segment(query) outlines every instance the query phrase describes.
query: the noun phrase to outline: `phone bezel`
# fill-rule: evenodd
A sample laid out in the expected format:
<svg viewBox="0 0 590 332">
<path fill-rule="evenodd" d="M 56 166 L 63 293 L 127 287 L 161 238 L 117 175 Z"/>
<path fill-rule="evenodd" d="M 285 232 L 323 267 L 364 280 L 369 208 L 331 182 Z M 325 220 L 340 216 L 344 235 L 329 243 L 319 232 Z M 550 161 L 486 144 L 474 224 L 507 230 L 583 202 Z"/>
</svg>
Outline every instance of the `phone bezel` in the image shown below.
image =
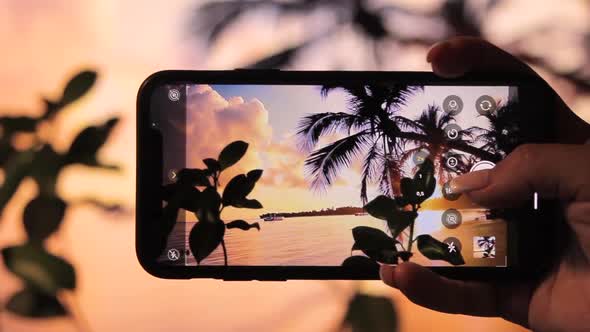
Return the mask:
<svg viewBox="0 0 590 332">
<path fill-rule="evenodd" d="M 161 182 L 161 157 L 153 151 L 158 149 L 157 137 L 150 132 L 149 114 L 151 98 L 154 89 L 162 85 L 182 83 L 199 84 L 270 84 L 293 85 L 318 85 L 335 83 L 354 84 L 373 82 L 429 85 L 478 85 L 485 86 L 502 85 L 517 86 L 519 90 L 519 105 L 527 105 L 526 111 L 531 113 L 527 143 L 543 143 L 552 141 L 553 125 L 552 116 L 540 116 L 539 111 L 550 102 L 551 95 L 547 91 L 547 85 L 536 76 L 522 76 L 502 73 L 473 75 L 452 79 L 441 78 L 429 72 L 388 72 L 318 71 L 243 70 L 229 71 L 193 71 L 171 70 L 154 73 L 145 80 L 139 89 L 137 101 L 136 227 L 136 253 L 141 266 L 149 273 L 160 278 L 184 279 L 193 278 L 214 278 L 228 280 L 277 280 L 300 279 L 329 279 L 364 280 L 379 279 L 378 271 L 361 271 L 338 266 L 333 267 L 319 266 L 178 266 L 159 264 L 145 255 L 147 224 L 156 207 L 162 204 L 157 198 L 157 192 Z M 481 280 L 528 279 L 539 274 L 550 259 L 532 259 L 523 255 L 530 255 L 530 247 L 537 230 L 528 223 L 508 223 L 508 234 L 518 237 L 518 248 L 509 247 L 508 250 L 518 252 L 518 265 L 504 268 L 488 267 L 430 267 L 441 275 L 457 279 Z M 524 208 L 525 216 L 536 220 L 555 215 L 549 211 Z"/>
</svg>

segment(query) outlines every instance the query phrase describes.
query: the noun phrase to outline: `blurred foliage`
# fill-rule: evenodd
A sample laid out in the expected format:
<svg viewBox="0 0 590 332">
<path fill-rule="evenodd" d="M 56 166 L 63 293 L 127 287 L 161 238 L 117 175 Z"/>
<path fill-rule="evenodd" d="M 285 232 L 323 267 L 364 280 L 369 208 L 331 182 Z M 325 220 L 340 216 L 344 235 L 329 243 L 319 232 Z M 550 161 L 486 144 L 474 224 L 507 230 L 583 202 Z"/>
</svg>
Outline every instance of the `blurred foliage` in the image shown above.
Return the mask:
<svg viewBox="0 0 590 332">
<path fill-rule="evenodd" d="M 56 185 L 60 172 L 67 166 L 77 164 L 85 165 L 89 167 L 116 170 L 115 166 L 102 164 L 97 159 L 97 153 L 107 140 L 118 119 L 113 117 L 102 124 L 86 127 L 75 138 L 65 153 L 57 152 L 41 133 L 43 126 L 51 125 L 59 112 L 85 95 L 93 86 L 97 78 L 96 71 L 82 71 L 68 81 L 60 98 L 56 100 L 44 98 L 45 111 L 38 117 L 22 116 L 10 116 L 0 117 L 0 168 L 5 178 L 0 189 L 0 214 L 11 200 L 24 180 L 30 178 L 37 184 L 38 194 L 27 203 L 24 209 L 22 219 L 27 238 L 26 242 L 20 245 L 2 248 L 1 253 L 4 265 L 23 282 L 24 287 L 10 298 L 5 305 L 6 310 L 21 316 L 36 318 L 62 316 L 67 315 L 68 311 L 56 296 L 61 290 L 74 290 L 76 286 L 76 274 L 73 266 L 67 261 L 48 252 L 45 245 L 48 238 L 57 232 L 64 219 L 67 208 L 78 203 L 89 203 L 110 210 L 119 210 L 118 206 L 109 205 L 92 198 L 74 202 L 65 202 L 56 191 Z M 25 134 L 32 138 L 28 147 L 19 147 L 16 143 Z"/>
<path fill-rule="evenodd" d="M 353 332 L 394 332 L 398 330 L 398 324 L 397 315 L 391 299 L 387 297 L 369 295 L 357 292 L 350 301 L 343 323 L 343 329 L 349 329 Z"/>
<path fill-rule="evenodd" d="M 217 159 L 207 158 L 203 160 L 204 169 L 181 169 L 175 178 L 175 182 L 166 185 L 162 188 L 163 198 L 166 203 L 163 213 L 163 220 L 154 234 L 158 235 L 162 234 L 160 245 L 153 245 L 157 250 L 156 255 L 160 255 L 166 246 L 167 238 L 176 223 L 178 213 L 181 208 L 187 211 L 194 213 L 198 221 L 193 227 L 189 235 L 189 247 L 198 264 L 207 257 L 220 245 L 222 246 L 225 266 L 229 263 L 224 238 L 226 229 L 239 229 L 245 231 L 255 228 L 260 232 L 260 226 L 257 222 L 249 223 L 244 220 L 235 220 L 227 223 L 221 219 L 221 212 L 227 207 L 254 209 L 259 209 L 263 207 L 259 200 L 247 198 L 263 174 L 262 170 L 252 170 L 247 173 L 234 176 L 225 186 L 223 192 L 219 194 L 220 180 L 221 173 L 239 162 L 248 150 L 248 143 L 241 141 L 234 141 L 222 149 Z"/>
<path fill-rule="evenodd" d="M 455 36 L 474 36 L 487 39 L 486 30 L 482 27 L 490 13 L 509 0 L 483 0 L 479 1 L 457 0 L 444 0 L 439 8 L 426 11 L 420 11 L 399 5 L 367 0 L 224 0 L 208 2 L 199 6 L 196 11 L 193 27 L 196 34 L 205 35 L 210 46 L 218 41 L 223 33 L 236 22 L 250 13 L 265 10 L 278 14 L 274 22 L 279 22 L 281 17 L 296 14 L 303 16 L 324 11 L 334 14 L 337 18 L 330 26 L 321 30 L 310 29 L 305 39 L 298 43 L 278 51 L 250 64 L 250 68 L 277 68 L 291 65 L 295 59 L 303 50 L 319 43 L 327 43 L 327 37 L 333 36 L 347 28 L 352 27 L 367 41 L 374 46 L 372 52 L 376 65 L 381 66 L 384 57 L 388 56 L 381 51 L 388 45 L 429 47 L 436 42 Z M 578 67 L 565 70 L 560 69 L 545 59 L 534 54 L 524 46 L 528 38 L 546 33 L 545 27 L 527 33 L 506 45 L 499 45 L 519 58 L 571 83 L 581 92 L 590 92 L 590 56 L 586 57 L 585 63 Z M 437 26 L 430 29 L 417 29 L 413 32 L 392 27 L 394 24 L 406 25 L 411 22 L 423 26 Z M 581 45 L 590 55 L 590 31 L 584 31 L 582 36 L 571 36 L 580 40 Z M 590 11 L 590 2 L 586 3 Z"/>
</svg>

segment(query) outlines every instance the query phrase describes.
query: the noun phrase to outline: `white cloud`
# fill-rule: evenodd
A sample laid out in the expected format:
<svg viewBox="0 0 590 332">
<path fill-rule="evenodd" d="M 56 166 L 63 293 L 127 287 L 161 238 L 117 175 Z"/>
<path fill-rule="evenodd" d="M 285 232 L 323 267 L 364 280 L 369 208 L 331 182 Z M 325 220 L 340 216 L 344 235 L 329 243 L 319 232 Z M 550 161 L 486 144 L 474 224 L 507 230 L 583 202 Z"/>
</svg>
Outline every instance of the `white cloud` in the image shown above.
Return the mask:
<svg viewBox="0 0 590 332">
<path fill-rule="evenodd" d="M 247 102 L 241 97 L 234 97 L 226 99 L 207 85 L 190 86 L 187 98 L 187 108 L 188 112 L 187 121 L 187 168 L 203 168 L 202 159 L 211 157 L 216 158 L 221 150 L 228 144 L 237 140 L 246 141 L 249 145 L 248 151 L 241 161 L 226 172 L 222 179 L 226 181 L 233 175 L 262 167 L 261 154 L 270 144 L 272 129 L 268 121 L 268 112 L 260 101 L 254 99 Z"/>
</svg>

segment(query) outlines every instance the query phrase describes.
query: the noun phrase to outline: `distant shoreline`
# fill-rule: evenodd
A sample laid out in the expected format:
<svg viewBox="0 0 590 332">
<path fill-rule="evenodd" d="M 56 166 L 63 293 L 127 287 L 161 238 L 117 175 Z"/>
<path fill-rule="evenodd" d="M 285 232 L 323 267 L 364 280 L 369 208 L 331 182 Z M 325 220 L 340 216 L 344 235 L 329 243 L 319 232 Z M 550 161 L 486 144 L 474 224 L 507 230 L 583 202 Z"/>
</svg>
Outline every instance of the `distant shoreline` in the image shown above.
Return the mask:
<svg viewBox="0 0 590 332">
<path fill-rule="evenodd" d="M 338 210 L 313 211 L 299 212 L 266 213 L 256 217 L 247 218 L 246 220 L 253 221 L 264 220 L 265 217 L 276 216 L 274 217 L 293 218 L 307 217 L 330 216 L 353 216 L 360 214 L 359 216 L 369 216 L 364 209 L 360 208 L 352 208 L 356 209 L 354 211 Z M 482 215 L 487 214 L 487 209 L 478 207 L 479 208 L 461 208 L 457 210 L 464 211 L 470 211 L 478 213 Z M 442 213 L 445 210 L 441 209 L 426 209 L 418 212 L 420 214 L 429 211 Z M 494 219 L 493 216 L 485 216 L 480 220 L 485 220 Z M 187 220 L 183 221 L 178 222 L 194 223 L 199 222 L 196 220 Z"/>
<path fill-rule="evenodd" d="M 296 212 L 288 212 L 266 213 L 259 216 L 262 219 L 269 217 L 281 217 L 285 218 L 300 217 L 328 216 L 335 216 L 348 215 L 363 214 L 367 212 L 361 207 L 355 207 L 350 206 L 346 207 L 342 207 L 325 209 L 319 210 Z"/>
</svg>

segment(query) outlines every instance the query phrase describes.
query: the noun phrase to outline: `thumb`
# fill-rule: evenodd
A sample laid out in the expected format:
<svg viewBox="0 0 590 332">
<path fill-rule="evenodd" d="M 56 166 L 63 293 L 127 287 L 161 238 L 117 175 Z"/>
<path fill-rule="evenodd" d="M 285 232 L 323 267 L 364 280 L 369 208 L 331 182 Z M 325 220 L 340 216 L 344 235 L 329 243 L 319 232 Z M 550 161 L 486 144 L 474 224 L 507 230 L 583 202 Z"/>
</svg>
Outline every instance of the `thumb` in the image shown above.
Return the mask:
<svg viewBox="0 0 590 332">
<path fill-rule="evenodd" d="M 531 198 L 536 191 L 542 198 L 555 198 L 564 201 L 590 201 L 590 145 L 573 145 L 547 144 L 545 145 L 521 145 L 499 163 L 493 169 L 468 173 L 451 180 L 449 187 L 454 194 L 465 193 L 475 202 L 489 207 L 508 207 L 517 205 Z"/>
<path fill-rule="evenodd" d="M 524 326 L 528 326 L 528 310 L 531 291 L 530 285 L 526 284 L 494 283 L 486 283 L 471 281 L 452 280 L 441 276 L 429 269 L 411 262 L 405 262 L 397 266 L 381 265 L 380 275 L 383 282 L 401 291 L 410 301 L 433 310 L 448 313 L 490 317 L 502 317 L 508 320 Z"/>
</svg>

